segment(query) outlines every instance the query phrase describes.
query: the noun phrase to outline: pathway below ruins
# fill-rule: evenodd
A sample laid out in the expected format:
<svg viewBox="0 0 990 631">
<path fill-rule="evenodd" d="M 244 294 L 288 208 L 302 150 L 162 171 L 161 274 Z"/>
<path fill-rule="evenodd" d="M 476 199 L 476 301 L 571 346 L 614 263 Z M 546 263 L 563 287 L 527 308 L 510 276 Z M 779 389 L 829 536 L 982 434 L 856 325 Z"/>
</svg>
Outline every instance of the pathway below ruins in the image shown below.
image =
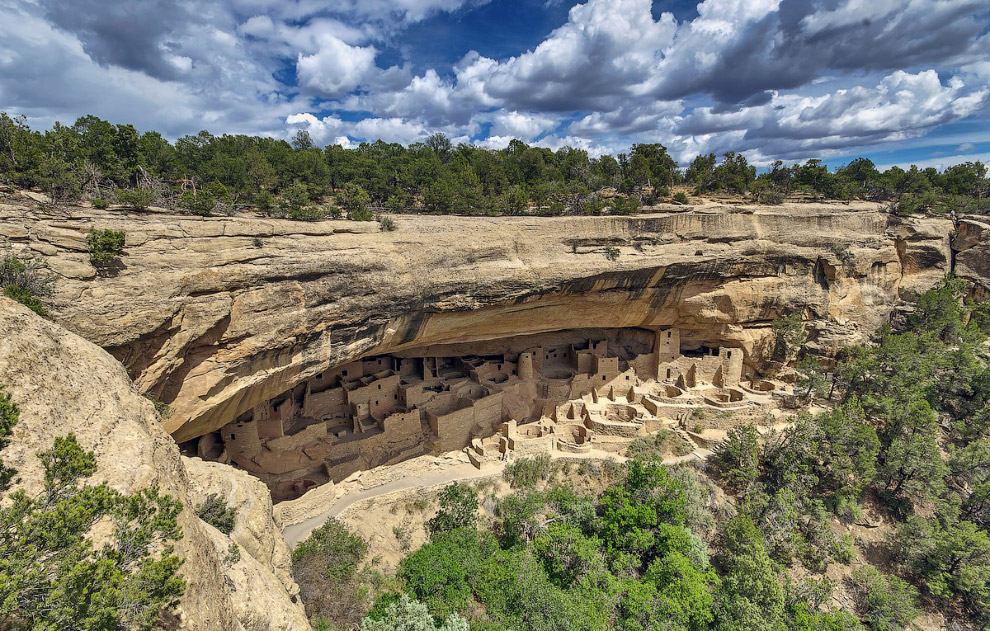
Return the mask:
<svg viewBox="0 0 990 631">
<path fill-rule="evenodd" d="M 441 469 L 428 472 L 414 471 L 382 484 L 346 492 L 333 500 L 325 511 L 296 523 L 283 526 L 282 533 L 290 548 L 294 548 L 299 543 L 309 537 L 311 533 L 332 518 L 338 517 L 356 504 L 365 500 L 402 491 L 417 490 L 426 490 L 444 486 L 453 482 L 501 476 L 506 463 L 499 461 L 487 463 L 485 467 L 479 469 L 469 463 L 454 461 L 456 463 Z M 576 454 L 559 452 L 550 453 L 554 460 L 601 460 L 612 459 L 618 462 L 625 462 L 628 458 L 615 453 L 594 449 L 588 452 Z M 694 452 L 683 456 L 667 458 L 662 462 L 667 465 L 681 464 L 694 460 L 706 460 L 713 452 L 697 446 Z"/>
</svg>

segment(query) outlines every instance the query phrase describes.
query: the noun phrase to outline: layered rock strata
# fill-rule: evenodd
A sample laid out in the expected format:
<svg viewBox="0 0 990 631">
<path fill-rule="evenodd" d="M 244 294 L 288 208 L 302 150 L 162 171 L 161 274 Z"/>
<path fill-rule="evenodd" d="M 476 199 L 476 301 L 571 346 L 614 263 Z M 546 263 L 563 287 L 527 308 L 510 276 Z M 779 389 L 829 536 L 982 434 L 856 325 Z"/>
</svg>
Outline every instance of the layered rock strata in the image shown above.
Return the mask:
<svg viewBox="0 0 990 631">
<path fill-rule="evenodd" d="M 892 217 L 870 203 L 735 208 L 710 205 L 679 212 L 635 217 L 501 218 L 399 216 L 397 232 L 379 232 L 377 224 L 337 221 L 306 223 L 242 217 L 196 218 L 75 208 L 50 213 L 20 205 L 0 205 L 0 232 L 16 252 L 44 259 L 60 277 L 53 310 L 61 324 L 106 348 L 127 367 L 139 388 L 172 405 L 175 411 L 165 426 L 181 442 L 219 429 L 242 414 L 326 370 L 360 358 L 441 344 L 455 344 L 580 328 L 677 328 L 693 342 L 742 349 L 747 365 L 758 364 L 771 320 L 787 313 L 800 312 L 809 323 L 813 342 L 823 353 L 865 338 L 906 294 L 932 287 L 950 268 L 950 219 Z M 119 268 L 100 278 L 87 259 L 84 236 L 91 226 L 126 230 L 127 248 Z"/>
</svg>

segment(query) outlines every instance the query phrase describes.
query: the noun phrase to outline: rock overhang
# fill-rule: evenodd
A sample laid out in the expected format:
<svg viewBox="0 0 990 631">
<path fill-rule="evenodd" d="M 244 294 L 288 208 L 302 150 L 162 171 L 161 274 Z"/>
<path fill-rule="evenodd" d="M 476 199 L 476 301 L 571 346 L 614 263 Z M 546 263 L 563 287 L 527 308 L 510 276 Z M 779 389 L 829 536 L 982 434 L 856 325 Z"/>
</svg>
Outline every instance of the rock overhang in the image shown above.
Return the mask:
<svg viewBox="0 0 990 631">
<path fill-rule="evenodd" d="M 864 339 L 898 302 L 903 291 L 927 290 L 950 270 L 950 219 L 892 217 L 869 203 L 848 205 L 800 205 L 736 209 L 712 206 L 676 213 L 632 217 L 494 218 L 400 216 L 396 233 L 377 232 L 372 225 L 335 221 L 310 224 L 244 217 L 209 219 L 72 209 L 58 216 L 0 205 L 0 224 L 14 249 L 43 259 L 61 276 L 54 305 L 60 323 L 107 348 L 128 367 L 138 386 L 175 409 L 166 427 L 180 442 L 216 429 L 254 405 L 330 367 L 367 356 L 433 344 L 449 344 L 575 328 L 676 327 L 756 353 L 772 319 L 796 311 L 815 322 L 825 346 Z M 98 278 L 82 273 L 88 264 L 76 238 L 91 226 L 123 228 L 128 236 L 123 270 L 113 278 Z M 606 257 L 608 247 L 620 250 L 615 261 Z"/>
</svg>

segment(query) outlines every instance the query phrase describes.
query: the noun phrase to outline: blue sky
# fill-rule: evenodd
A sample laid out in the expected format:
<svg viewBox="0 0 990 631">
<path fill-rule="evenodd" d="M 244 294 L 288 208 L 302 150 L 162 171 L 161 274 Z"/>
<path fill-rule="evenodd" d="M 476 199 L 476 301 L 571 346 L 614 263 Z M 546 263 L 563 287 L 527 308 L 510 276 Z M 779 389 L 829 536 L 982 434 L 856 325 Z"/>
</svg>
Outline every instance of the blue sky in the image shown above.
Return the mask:
<svg viewBox="0 0 990 631">
<path fill-rule="evenodd" d="M 501 148 L 513 138 L 553 148 L 573 145 L 595 154 L 622 152 L 635 142 L 662 142 L 683 165 L 698 153 L 740 150 L 757 164 L 820 157 L 834 167 L 862 154 L 882 165 L 916 163 L 933 167 L 990 157 L 990 8 L 986 0 L 705 0 L 701 2 L 633 0 L 229 0 L 146 0 L 110 3 L 103 0 L 0 0 L 0 110 L 26 115 L 33 126 L 42 128 L 89 113 L 175 137 L 205 129 L 218 133 L 247 133 L 287 137 L 304 128 L 321 144 L 384 140 L 411 144 L 441 130 L 456 141 Z"/>
</svg>

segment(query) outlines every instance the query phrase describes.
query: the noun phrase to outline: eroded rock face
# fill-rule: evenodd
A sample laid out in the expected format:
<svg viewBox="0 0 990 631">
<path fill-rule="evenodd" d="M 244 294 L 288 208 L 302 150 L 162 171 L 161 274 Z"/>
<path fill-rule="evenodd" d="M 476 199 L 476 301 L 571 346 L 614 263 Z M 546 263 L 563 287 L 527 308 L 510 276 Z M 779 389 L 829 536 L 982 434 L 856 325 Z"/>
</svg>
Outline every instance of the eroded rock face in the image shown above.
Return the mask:
<svg viewBox="0 0 990 631">
<path fill-rule="evenodd" d="M 221 558 L 230 590 L 230 597 L 236 615 L 247 631 L 266 631 L 272 629 L 309 629 L 303 605 L 299 598 L 299 589 L 291 574 L 290 552 L 278 525 L 273 520 L 273 506 L 268 488 L 255 477 L 226 465 L 184 457 L 182 461 L 188 473 L 191 495 L 195 505 L 202 503 L 211 493 L 220 496 L 236 511 L 237 519 L 229 537 L 214 528 L 207 526 L 215 551 Z M 229 561 L 231 541 L 240 548 L 237 562 Z"/>
<path fill-rule="evenodd" d="M 4 462 L 19 471 L 20 487 L 31 493 L 39 492 L 43 485 L 42 472 L 36 453 L 51 446 L 55 437 L 74 433 L 83 447 L 96 453 L 98 468 L 93 483 L 105 482 L 125 494 L 153 485 L 184 503 L 179 520 L 184 536 L 176 545 L 176 553 L 185 560 L 181 571 L 188 585 L 177 616 L 169 621 L 169 628 L 216 630 L 309 629 L 301 604 L 291 602 L 298 589 L 285 572 L 288 552 L 272 517 L 270 498 L 264 486 L 232 468 L 214 464 L 184 462 L 151 403 L 137 392 L 122 366 L 104 350 L 0 295 L 0 379 L 21 408 L 20 420 L 3 455 Z M 194 511 L 206 490 L 223 493 L 239 511 L 233 539 L 243 546 L 242 560 L 235 564 L 224 561 L 231 539 L 199 520 Z"/>
<path fill-rule="evenodd" d="M 17 251 L 43 257 L 61 277 L 54 311 L 63 325 L 108 349 L 128 367 L 138 387 L 175 407 L 165 427 L 181 442 L 220 428 L 244 412 L 325 370 L 361 357 L 420 347 L 581 328 L 677 328 L 696 339 L 743 349 L 747 363 L 757 363 L 772 319 L 794 311 L 802 313 L 823 353 L 862 339 L 886 318 L 904 290 L 923 291 L 938 282 L 950 268 L 949 219 L 895 218 L 864 204 L 808 205 L 741 209 L 707 206 L 680 213 L 631 217 L 527 218 L 398 217 L 398 232 L 380 233 L 375 223 L 332 221 L 311 224 L 252 218 L 199 218 L 70 209 L 57 216 L 21 207 L 0 206 L 0 228 Z M 84 233 L 93 226 L 126 230 L 127 246 L 122 268 L 114 277 L 97 278 L 84 250 Z M 616 261 L 605 256 L 610 247 L 619 250 Z"/>
<path fill-rule="evenodd" d="M 956 253 L 955 270 L 957 275 L 975 284 L 980 297 L 986 297 L 990 292 L 990 221 L 985 217 L 964 217 L 959 221 L 952 245 Z"/>
</svg>

